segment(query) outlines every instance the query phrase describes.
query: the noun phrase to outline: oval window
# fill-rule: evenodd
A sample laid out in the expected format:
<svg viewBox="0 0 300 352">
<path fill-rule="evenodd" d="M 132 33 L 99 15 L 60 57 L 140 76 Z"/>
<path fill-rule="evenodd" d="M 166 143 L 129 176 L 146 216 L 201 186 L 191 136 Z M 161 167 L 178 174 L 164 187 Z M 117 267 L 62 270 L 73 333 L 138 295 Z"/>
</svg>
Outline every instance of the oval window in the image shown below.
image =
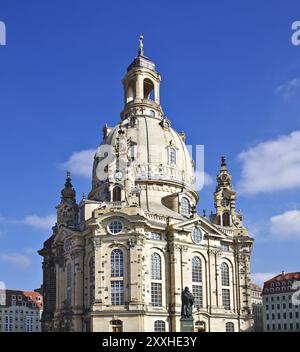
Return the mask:
<svg viewBox="0 0 300 352">
<path fill-rule="evenodd" d="M 201 230 L 202 229 L 196 228 L 194 228 L 192 232 L 192 239 L 194 243 L 199 244 L 202 242 L 203 238 L 203 234 Z"/>
<path fill-rule="evenodd" d="M 117 234 L 121 232 L 123 228 L 123 226 L 122 222 L 118 220 L 113 220 L 115 221 L 110 222 L 108 226 L 108 229 L 111 234 Z"/>
</svg>

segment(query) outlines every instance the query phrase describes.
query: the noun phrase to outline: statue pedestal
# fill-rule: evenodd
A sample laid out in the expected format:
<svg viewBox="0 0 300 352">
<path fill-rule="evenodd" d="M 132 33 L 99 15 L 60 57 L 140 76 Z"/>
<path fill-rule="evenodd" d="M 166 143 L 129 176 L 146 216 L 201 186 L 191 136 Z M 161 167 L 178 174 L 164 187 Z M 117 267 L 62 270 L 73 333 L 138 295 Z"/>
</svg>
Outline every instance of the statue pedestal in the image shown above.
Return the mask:
<svg viewBox="0 0 300 352">
<path fill-rule="evenodd" d="M 192 318 L 181 318 L 180 320 L 181 326 L 180 331 L 183 332 L 194 332 L 194 319 Z"/>
</svg>

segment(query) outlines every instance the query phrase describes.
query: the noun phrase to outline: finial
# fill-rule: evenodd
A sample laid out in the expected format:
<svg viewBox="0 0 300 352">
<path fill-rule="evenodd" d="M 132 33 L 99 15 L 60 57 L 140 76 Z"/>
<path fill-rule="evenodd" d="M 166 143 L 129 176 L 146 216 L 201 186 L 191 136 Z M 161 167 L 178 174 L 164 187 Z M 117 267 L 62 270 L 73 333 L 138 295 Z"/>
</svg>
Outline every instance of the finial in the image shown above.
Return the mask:
<svg viewBox="0 0 300 352">
<path fill-rule="evenodd" d="M 203 217 L 206 218 L 206 209 L 203 209 Z"/>
<path fill-rule="evenodd" d="M 144 55 L 143 46 L 143 35 L 140 35 L 139 38 L 139 53 L 138 51 L 139 56 L 143 56 Z"/>
<path fill-rule="evenodd" d="M 82 194 L 82 201 L 86 200 L 86 193 L 84 191 Z"/>
<path fill-rule="evenodd" d="M 226 156 L 222 155 L 221 160 L 221 167 L 226 167 L 226 162 L 225 157 Z"/>
<path fill-rule="evenodd" d="M 71 180 L 71 175 L 70 171 L 67 171 L 66 176 L 65 188 L 66 187 L 72 187 Z"/>
</svg>

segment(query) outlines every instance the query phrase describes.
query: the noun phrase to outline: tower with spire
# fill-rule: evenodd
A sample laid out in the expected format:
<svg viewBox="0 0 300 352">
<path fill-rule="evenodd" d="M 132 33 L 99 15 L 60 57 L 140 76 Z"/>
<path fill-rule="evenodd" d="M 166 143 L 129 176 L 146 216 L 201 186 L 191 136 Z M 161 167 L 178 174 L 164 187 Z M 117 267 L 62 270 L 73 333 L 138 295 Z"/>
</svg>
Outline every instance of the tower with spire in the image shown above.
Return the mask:
<svg viewBox="0 0 300 352">
<path fill-rule="evenodd" d="M 232 177 L 228 170 L 226 162 L 225 156 L 221 156 L 221 162 L 220 171 L 217 177 L 217 183 L 216 190 L 214 193 L 214 197 L 215 213 L 210 215 L 210 220 L 213 224 L 234 230 L 239 234 L 244 233 L 243 218 L 242 213 L 236 211 L 236 192 L 233 187 L 232 182 Z"/>
<path fill-rule="evenodd" d="M 64 226 L 70 228 L 76 228 L 78 224 L 78 205 L 76 202 L 76 193 L 71 181 L 71 175 L 68 171 L 64 187 L 61 192 L 61 200 L 60 204 L 56 207 L 57 209 L 57 227 Z"/>
</svg>

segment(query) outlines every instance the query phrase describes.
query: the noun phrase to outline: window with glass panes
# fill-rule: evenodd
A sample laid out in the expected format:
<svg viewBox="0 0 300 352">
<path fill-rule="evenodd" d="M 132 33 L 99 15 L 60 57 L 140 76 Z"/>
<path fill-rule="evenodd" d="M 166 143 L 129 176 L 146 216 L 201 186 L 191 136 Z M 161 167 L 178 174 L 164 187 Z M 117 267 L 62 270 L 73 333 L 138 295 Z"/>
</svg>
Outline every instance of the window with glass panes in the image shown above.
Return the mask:
<svg viewBox="0 0 300 352">
<path fill-rule="evenodd" d="M 155 321 L 154 324 L 154 331 L 157 332 L 165 332 L 165 322 L 161 320 L 157 320 L 159 321 Z"/>
<path fill-rule="evenodd" d="M 221 265 L 221 276 L 222 286 L 228 286 L 230 285 L 229 274 L 229 267 L 227 263 L 223 262 Z"/>
<path fill-rule="evenodd" d="M 192 262 L 192 282 L 202 282 L 202 268 L 201 259 L 198 257 L 193 257 Z"/>
<path fill-rule="evenodd" d="M 195 308 L 202 308 L 203 306 L 203 298 L 202 289 L 202 285 L 194 285 L 193 283 L 192 288 L 192 293 L 194 297 L 194 304 Z"/>
<path fill-rule="evenodd" d="M 111 253 L 111 277 L 123 277 L 124 273 L 124 263 L 123 252 L 119 249 L 114 249 Z"/>
<path fill-rule="evenodd" d="M 13 329 L 13 316 L 9 315 L 6 315 L 4 321 L 4 330 L 7 332 L 11 332 Z"/>
<path fill-rule="evenodd" d="M 150 234 L 150 238 L 154 240 L 161 240 L 161 234 L 156 232 L 151 232 Z"/>
<path fill-rule="evenodd" d="M 184 197 L 182 198 L 181 199 L 181 211 L 180 211 L 182 215 L 186 216 L 190 215 L 190 203 L 188 199 Z"/>
<path fill-rule="evenodd" d="M 28 332 L 32 332 L 33 330 L 33 317 L 31 316 L 26 316 L 26 331 Z"/>
<path fill-rule="evenodd" d="M 234 332 L 234 323 L 230 322 L 227 322 L 226 325 L 226 332 Z"/>
<path fill-rule="evenodd" d="M 162 284 L 160 283 L 156 283 L 152 282 L 151 285 L 151 305 L 154 306 L 162 306 Z"/>
<path fill-rule="evenodd" d="M 225 310 L 230 310 L 230 290 L 228 289 L 224 289 L 223 287 L 222 292 L 222 302 Z"/>
<path fill-rule="evenodd" d="M 159 254 L 157 253 L 152 253 L 151 258 L 151 279 L 157 280 L 161 280 L 162 276 L 161 275 L 161 258 Z"/>
<path fill-rule="evenodd" d="M 176 149 L 174 147 L 170 147 L 169 150 L 169 164 L 174 165 L 176 164 Z"/>
<path fill-rule="evenodd" d="M 113 280 L 115 281 L 111 281 L 111 304 L 114 305 L 124 305 L 124 287 L 123 280 Z"/>
<path fill-rule="evenodd" d="M 110 222 L 109 226 L 107 227 L 109 227 L 109 231 L 113 234 L 117 234 L 121 232 L 123 228 L 123 226 L 122 222 L 118 220 L 113 220 L 115 221 Z"/>
</svg>

